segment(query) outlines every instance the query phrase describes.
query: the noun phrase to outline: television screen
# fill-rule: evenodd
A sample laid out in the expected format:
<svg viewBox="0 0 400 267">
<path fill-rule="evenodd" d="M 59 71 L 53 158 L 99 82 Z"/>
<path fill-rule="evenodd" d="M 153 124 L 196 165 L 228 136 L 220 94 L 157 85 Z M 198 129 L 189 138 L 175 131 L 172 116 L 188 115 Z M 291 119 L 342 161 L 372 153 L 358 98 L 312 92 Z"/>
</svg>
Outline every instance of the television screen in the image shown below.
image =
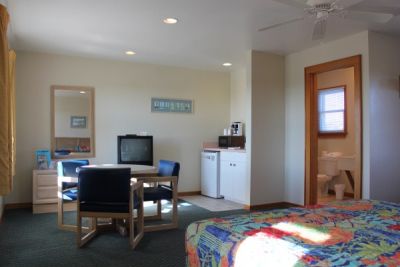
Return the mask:
<svg viewBox="0 0 400 267">
<path fill-rule="evenodd" d="M 136 164 L 149 165 L 153 165 L 153 141 L 152 136 L 138 136 L 130 135 L 132 136 L 126 135 L 128 136 L 118 136 L 118 164 Z"/>
</svg>

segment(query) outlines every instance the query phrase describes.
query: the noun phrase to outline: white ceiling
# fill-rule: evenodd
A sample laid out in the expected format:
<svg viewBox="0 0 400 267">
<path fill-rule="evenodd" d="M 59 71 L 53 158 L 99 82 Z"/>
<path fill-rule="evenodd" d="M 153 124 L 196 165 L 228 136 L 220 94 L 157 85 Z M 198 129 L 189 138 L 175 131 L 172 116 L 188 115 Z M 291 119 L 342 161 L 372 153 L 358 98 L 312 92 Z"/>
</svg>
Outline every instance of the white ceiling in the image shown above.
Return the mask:
<svg viewBox="0 0 400 267">
<path fill-rule="evenodd" d="M 221 64 L 228 61 L 237 66 L 243 64 L 246 51 L 251 50 L 269 51 L 274 53 L 285 54 L 318 45 L 322 41 L 311 41 L 313 24 L 309 19 L 261 32 L 258 29 L 303 15 L 302 9 L 268 0 L 61 0 L 3 0 L 7 6 L 11 17 L 10 38 L 12 47 L 18 50 L 24 50 L 102 58 L 216 70 L 226 70 Z M 340 18 L 330 18 L 324 42 L 336 39 L 368 29 L 400 35 L 400 15 L 385 24 L 376 24 Z M 364 0 L 373 4 L 400 8 L 400 0 Z M 175 25 L 166 25 L 161 22 L 166 17 L 175 17 L 179 19 L 179 23 Z M 123 53 L 127 50 L 132 50 L 138 53 L 131 58 Z M 342 0 L 342 2 L 359 2 L 362 0 Z"/>
</svg>

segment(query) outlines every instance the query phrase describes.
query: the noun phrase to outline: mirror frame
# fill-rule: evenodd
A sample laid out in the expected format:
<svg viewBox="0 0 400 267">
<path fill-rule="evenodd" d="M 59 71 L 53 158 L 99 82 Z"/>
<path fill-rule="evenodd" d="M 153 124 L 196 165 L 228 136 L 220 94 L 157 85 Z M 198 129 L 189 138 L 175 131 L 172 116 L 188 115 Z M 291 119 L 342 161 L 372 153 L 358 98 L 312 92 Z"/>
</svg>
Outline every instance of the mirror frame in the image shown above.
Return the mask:
<svg viewBox="0 0 400 267">
<path fill-rule="evenodd" d="M 95 106 L 94 102 L 95 96 L 94 87 L 80 86 L 51 85 L 51 91 L 51 153 L 52 159 L 61 159 L 84 158 L 91 158 L 95 157 L 95 111 Z M 76 91 L 80 92 L 81 91 L 85 91 L 90 93 L 89 102 L 89 113 L 91 117 L 90 123 L 88 125 L 90 128 L 90 152 L 83 152 L 78 155 L 68 155 L 60 157 L 61 156 L 56 156 L 54 152 L 56 147 L 55 132 L 55 90 L 65 90 Z"/>
</svg>

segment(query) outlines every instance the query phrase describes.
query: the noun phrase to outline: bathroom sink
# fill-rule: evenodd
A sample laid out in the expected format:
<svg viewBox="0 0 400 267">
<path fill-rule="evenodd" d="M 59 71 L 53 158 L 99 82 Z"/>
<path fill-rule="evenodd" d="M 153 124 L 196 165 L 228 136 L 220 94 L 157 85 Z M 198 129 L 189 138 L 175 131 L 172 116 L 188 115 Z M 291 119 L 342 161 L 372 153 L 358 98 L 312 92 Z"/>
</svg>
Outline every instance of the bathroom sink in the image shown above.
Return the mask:
<svg viewBox="0 0 400 267">
<path fill-rule="evenodd" d="M 341 156 L 337 157 L 338 162 L 337 162 L 339 171 L 340 170 L 346 170 L 353 171 L 355 167 L 355 157 L 353 156 Z"/>
</svg>

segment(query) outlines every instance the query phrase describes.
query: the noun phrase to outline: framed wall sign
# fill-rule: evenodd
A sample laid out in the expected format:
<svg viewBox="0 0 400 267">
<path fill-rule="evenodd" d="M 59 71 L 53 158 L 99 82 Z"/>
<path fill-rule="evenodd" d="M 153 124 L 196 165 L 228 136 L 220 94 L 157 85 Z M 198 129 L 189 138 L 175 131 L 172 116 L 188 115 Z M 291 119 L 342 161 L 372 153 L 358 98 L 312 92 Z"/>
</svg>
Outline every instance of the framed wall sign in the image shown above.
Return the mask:
<svg viewBox="0 0 400 267">
<path fill-rule="evenodd" d="M 36 150 L 35 153 L 36 169 L 48 169 L 50 166 L 51 160 L 50 155 L 50 151 L 48 150 Z"/>
<path fill-rule="evenodd" d="M 70 127 L 73 128 L 86 128 L 86 116 L 71 116 Z"/>
<path fill-rule="evenodd" d="M 165 112 L 186 113 L 192 113 L 193 111 L 193 101 L 191 100 L 178 99 L 156 98 L 152 98 L 151 101 L 151 112 Z"/>
</svg>

